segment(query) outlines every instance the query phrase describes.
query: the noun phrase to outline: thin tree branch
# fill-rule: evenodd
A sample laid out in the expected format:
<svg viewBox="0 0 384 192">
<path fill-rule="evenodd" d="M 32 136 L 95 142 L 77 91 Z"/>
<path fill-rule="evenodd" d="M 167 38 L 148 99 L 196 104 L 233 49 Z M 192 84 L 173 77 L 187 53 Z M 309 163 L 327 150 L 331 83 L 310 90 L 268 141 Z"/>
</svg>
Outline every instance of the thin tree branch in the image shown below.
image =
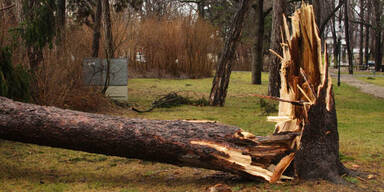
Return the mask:
<svg viewBox="0 0 384 192">
<path fill-rule="evenodd" d="M 364 22 L 364 21 L 350 20 L 348 21 L 355 24 L 361 24 L 367 27 L 369 27 L 375 30 L 375 29 L 372 24 Z"/>
<path fill-rule="evenodd" d="M 249 96 L 255 96 L 261 98 L 269 99 L 283 102 L 291 103 L 293 105 L 302 106 L 307 102 L 299 101 L 294 101 L 282 99 L 278 97 L 270 96 L 260 95 L 256 94 L 252 94 Z"/>
<path fill-rule="evenodd" d="M 319 31 L 320 31 L 321 34 L 325 29 L 326 25 L 328 22 L 335 14 L 340 8 L 343 4 L 345 0 L 341 0 L 343 1 L 340 1 L 338 5 L 336 7 L 325 19 L 320 25 Z"/>
<path fill-rule="evenodd" d="M 0 8 L 0 11 L 4 11 L 12 8 L 15 7 L 15 4 L 13 4 L 6 7 L 2 8 Z"/>
<path fill-rule="evenodd" d="M 263 14 L 264 19 L 272 10 L 272 7 L 268 8 Z"/>
</svg>

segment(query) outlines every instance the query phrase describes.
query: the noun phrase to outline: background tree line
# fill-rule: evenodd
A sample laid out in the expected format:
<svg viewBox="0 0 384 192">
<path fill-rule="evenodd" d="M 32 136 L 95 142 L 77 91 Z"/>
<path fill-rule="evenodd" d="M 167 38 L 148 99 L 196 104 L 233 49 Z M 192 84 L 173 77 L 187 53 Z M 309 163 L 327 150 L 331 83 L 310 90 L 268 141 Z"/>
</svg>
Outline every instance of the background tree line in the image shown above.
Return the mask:
<svg viewBox="0 0 384 192">
<path fill-rule="evenodd" d="M 82 108 L 93 104 L 80 104 L 84 95 L 90 101 L 99 100 L 98 91 L 81 85 L 81 60 L 86 57 L 99 57 L 103 58 L 130 57 L 129 70 L 138 76 L 153 77 L 200 78 L 210 76 L 217 65 L 226 45 L 226 40 L 230 38 L 232 29 L 239 26 L 234 26 L 234 16 L 238 14 L 245 2 L 244 0 L 96 0 L 0 0 L 1 35 L 0 39 L 2 54 L 1 60 L 2 70 L 2 95 L 13 92 L 21 93 L 10 89 L 24 89 L 27 96 L 16 96 L 20 98 L 29 98 L 40 104 L 56 105 L 64 107 Z M 257 0 L 246 1 L 247 10 L 241 23 L 240 35 L 234 47 L 233 56 L 226 58 L 233 64 L 225 76 L 228 80 L 231 70 L 252 70 L 252 84 L 261 84 L 261 71 L 269 71 L 269 95 L 279 96 L 279 79 L 280 58 L 267 50 L 272 49 L 277 55 L 281 54 L 281 38 L 282 14 L 289 15 L 300 5 L 301 1 L 275 0 L 271 1 Z M 370 59 L 375 61 L 375 70 L 381 70 L 383 49 L 382 20 L 383 1 L 379 0 L 311 0 L 305 2 L 313 4 L 316 15 L 316 20 L 322 39 L 331 38 L 336 43 L 340 32 L 345 40 L 350 74 L 359 65 L 366 65 Z M 23 73 L 8 72 L 4 66 L 18 67 Z M 334 58 L 338 58 L 337 44 L 333 43 L 331 48 Z M 354 60 L 353 48 L 359 48 L 359 60 Z M 10 85 L 13 79 L 20 79 L 22 86 Z M 224 104 L 227 84 L 222 86 L 224 97 L 220 105 Z M 25 89 L 20 87 L 31 87 L 31 89 Z"/>
</svg>

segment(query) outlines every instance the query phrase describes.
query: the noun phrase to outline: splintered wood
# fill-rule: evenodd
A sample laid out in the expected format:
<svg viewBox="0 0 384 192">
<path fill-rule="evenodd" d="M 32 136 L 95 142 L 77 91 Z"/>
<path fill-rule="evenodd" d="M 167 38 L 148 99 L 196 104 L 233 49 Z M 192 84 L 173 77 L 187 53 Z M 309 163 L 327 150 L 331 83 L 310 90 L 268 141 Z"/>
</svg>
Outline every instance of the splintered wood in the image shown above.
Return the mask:
<svg viewBox="0 0 384 192">
<path fill-rule="evenodd" d="M 274 117 L 268 117 L 268 121 L 276 122 L 274 134 L 289 132 L 301 133 L 293 140 L 291 150 L 296 151 L 300 150 L 300 142 L 304 127 L 309 123 L 308 116 L 309 109 L 318 102 L 326 102 L 328 111 L 331 97 L 331 83 L 328 75 L 326 59 L 324 59 L 325 65 L 322 64 L 321 51 L 321 40 L 319 37 L 312 6 L 304 4 L 300 9 L 296 11 L 291 18 L 292 34 L 290 33 L 286 18 L 284 16 L 284 25 L 282 31 L 282 40 L 283 56 L 281 56 L 281 67 L 280 74 L 281 78 L 280 99 L 278 116 Z M 281 165 L 280 170 L 284 170 L 289 166 L 296 153 L 292 153 L 282 158 L 281 162 L 286 162 Z M 292 102 L 303 103 L 303 105 L 294 105 Z M 277 180 L 268 180 L 274 182 Z"/>
</svg>

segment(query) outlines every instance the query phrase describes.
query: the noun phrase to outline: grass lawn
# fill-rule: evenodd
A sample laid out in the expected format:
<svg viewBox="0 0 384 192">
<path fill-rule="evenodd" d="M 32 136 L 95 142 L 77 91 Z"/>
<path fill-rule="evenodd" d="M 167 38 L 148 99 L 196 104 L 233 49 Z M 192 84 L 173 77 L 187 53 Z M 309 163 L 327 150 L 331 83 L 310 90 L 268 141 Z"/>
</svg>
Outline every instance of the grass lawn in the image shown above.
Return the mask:
<svg viewBox="0 0 384 192">
<path fill-rule="evenodd" d="M 356 77 L 360 80 L 362 80 L 366 82 L 381 86 L 384 86 L 384 77 L 380 76 L 381 77 L 375 76 L 377 77 Z"/>
<path fill-rule="evenodd" d="M 0 140 L 0 191 L 116 191 L 121 192 L 162 191 L 166 192 L 177 191 L 204 191 L 206 187 L 221 183 L 225 183 L 232 187 L 232 191 L 352 191 L 358 188 L 365 191 L 384 191 L 384 100 L 361 93 L 356 89 L 344 84 L 340 87 L 335 87 L 335 93 L 339 125 L 341 158 L 347 167 L 369 172 L 373 175 L 373 179 L 352 178 L 345 178 L 356 185 L 351 187 L 335 185 L 324 181 L 309 181 L 298 183 L 270 184 L 262 182 L 256 182 L 232 180 L 230 176 L 224 175 L 219 172 L 200 169 L 181 167 L 157 163 L 87 153 Z M 196 119 L 213 120 L 223 123 L 238 126 L 257 135 L 267 135 L 273 131 L 273 124 L 266 121 L 266 115 L 260 106 L 258 98 L 248 95 L 254 93 L 267 94 L 267 74 L 263 74 L 263 85 L 250 85 L 250 72 L 233 72 L 227 99 L 225 107 L 212 107 L 184 106 L 156 109 L 148 113 L 138 114 L 127 109 L 118 110 L 113 114 L 128 117 L 158 119 Z M 137 108 L 144 109 L 150 106 L 152 101 L 159 96 L 174 91 L 186 96 L 195 98 L 208 97 L 211 85 L 212 78 L 205 79 L 170 80 L 150 79 L 129 79 L 129 102 L 135 104 Z"/>
</svg>

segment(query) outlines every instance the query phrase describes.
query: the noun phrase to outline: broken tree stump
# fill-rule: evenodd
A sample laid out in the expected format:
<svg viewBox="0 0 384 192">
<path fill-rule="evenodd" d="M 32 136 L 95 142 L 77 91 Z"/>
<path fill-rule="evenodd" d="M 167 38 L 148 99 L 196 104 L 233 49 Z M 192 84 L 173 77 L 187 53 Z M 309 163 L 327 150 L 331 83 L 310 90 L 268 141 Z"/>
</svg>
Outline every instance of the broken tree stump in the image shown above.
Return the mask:
<svg viewBox="0 0 384 192">
<path fill-rule="evenodd" d="M 282 40 L 283 56 L 280 56 L 282 65 L 280 72 L 281 80 L 279 112 L 277 117 L 270 117 L 269 119 L 276 122 L 275 134 L 286 132 L 292 132 L 300 133 L 294 142 L 295 148 L 294 171 L 298 178 L 305 179 L 323 179 L 330 180 L 337 183 L 343 183 L 343 179 L 339 176 L 350 172 L 341 163 L 339 157 L 339 139 L 337 127 L 337 120 L 334 97 L 331 79 L 328 73 L 328 66 L 327 59 L 322 59 L 321 46 L 321 41 L 319 37 L 312 6 L 303 3 L 302 7 L 296 11 L 291 18 L 292 32 L 290 32 L 285 16 L 284 18 L 284 27 L 282 30 Z M 326 58 L 326 48 L 324 48 L 324 58 Z M 302 103 L 302 105 L 297 105 L 297 103 Z"/>
</svg>

